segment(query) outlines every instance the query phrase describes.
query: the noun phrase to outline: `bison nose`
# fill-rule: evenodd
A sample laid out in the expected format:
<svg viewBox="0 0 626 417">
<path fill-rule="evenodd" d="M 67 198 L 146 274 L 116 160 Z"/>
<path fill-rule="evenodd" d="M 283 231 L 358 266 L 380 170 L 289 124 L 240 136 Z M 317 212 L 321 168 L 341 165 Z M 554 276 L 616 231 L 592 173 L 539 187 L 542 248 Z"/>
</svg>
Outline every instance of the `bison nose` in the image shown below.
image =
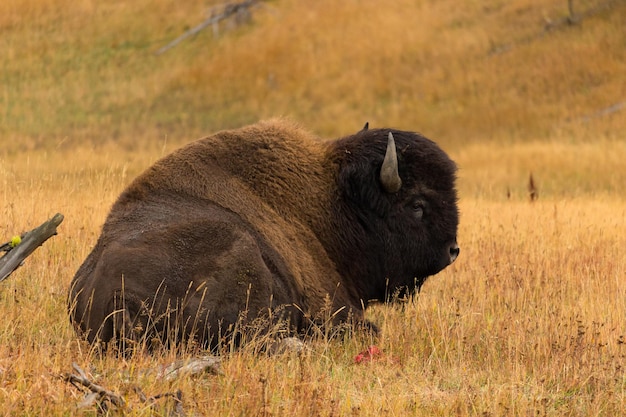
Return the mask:
<svg viewBox="0 0 626 417">
<path fill-rule="evenodd" d="M 458 256 L 460 252 L 460 249 L 457 243 L 455 241 L 450 247 L 449 251 L 450 253 L 450 264 L 454 262 Z"/>
</svg>

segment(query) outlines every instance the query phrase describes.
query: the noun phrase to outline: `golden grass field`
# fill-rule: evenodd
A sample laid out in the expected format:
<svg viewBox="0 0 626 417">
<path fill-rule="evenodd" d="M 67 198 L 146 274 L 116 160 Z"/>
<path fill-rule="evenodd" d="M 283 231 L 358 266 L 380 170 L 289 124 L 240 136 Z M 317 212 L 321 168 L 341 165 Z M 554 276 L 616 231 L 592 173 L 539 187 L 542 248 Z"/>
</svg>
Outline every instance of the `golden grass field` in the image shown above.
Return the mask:
<svg viewBox="0 0 626 417">
<path fill-rule="evenodd" d="M 0 3 L 0 49 L 8 54 L 0 67 L 0 244 L 60 212 L 66 215 L 57 235 L 44 244 L 0 287 L 0 415 L 30 416 L 97 415 L 96 407 L 79 408 L 84 394 L 62 380 L 76 362 L 95 382 L 127 399 L 123 415 L 173 415 L 173 399 L 157 399 L 155 409 L 138 397 L 137 386 L 147 395 L 180 391 L 187 416 L 405 416 L 617 416 L 626 408 L 626 109 L 605 113 L 601 111 L 626 100 L 626 5 L 622 2 L 574 1 L 580 12 L 607 4 L 607 8 L 579 23 L 543 33 L 545 23 L 567 16 L 566 0 L 527 0 L 472 2 L 395 0 L 390 2 L 321 0 L 312 4 L 291 0 L 272 1 L 255 12 L 252 24 L 234 28 L 222 25 L 216 38 L 209 29 L 158 57 L 152 52 L 203 20 L 209 2 L 133 1 L 6 0 Z M 418 130 L 439 142 L 459 165 L 461 256 L 452 266 L 428 280 L 415 302 L 371 308 L 367 316 L 381 327 L 381 336 L 312 341 L 303 353 L 268 356 L 247 348 L 223 355 L 222 375 L 205 374 L 166 381 L 152 371 L 188 355 L 168 353 L 124 359 L 98 354 L 77 338 L 68 322 L 66 299 L 71 278 L 95 242 L 109 208 L 126 184 L 154 161 L 184 143 L 211 132 L 276 115 L 288 115 L 326 138 L 356 132 L 364 123 Z M 354 364 L 354 356 L 373 343 L 384 353 L 372 363 Z M 531 204 L 526 184 L 532 172 L 540 198 Z"/>
</svg>

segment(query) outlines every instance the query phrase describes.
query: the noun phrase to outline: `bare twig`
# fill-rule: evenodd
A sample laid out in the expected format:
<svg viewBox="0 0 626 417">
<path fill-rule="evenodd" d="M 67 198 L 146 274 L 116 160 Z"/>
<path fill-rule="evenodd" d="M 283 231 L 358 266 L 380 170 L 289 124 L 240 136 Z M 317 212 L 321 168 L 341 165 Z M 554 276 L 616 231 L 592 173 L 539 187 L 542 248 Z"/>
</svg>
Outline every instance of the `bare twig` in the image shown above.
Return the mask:
<svg viewBox="0 0 626 417">
<path fill-rule="evenodd" d="M 92 392 L 88 397 L 90 400 L 89 402 L 83 401 L 83 403 L 89 405 L 95 401 L 100 402 L 107 400 L 117 407 L 120 408 L 125 406 L 125 402 L 123 398 L 115 393 L 106 389 L 101 386 L 96 384 L 89 380 L 83 370 L 75 363 L 73 363 L 72 367 L 79 375 L 71 374 L 67 374 L 64 376 L 64 380 L 77 387 L 80 385 Z"/>
<path fill-rule="evenodd" d="M 5 279 L 15 270 L 21 265 L 23 261 L 48 239 L 57 234 L 56 228 L 63 221 L 64 217 L 62 214 L 58 213 L 50 219 L 31 231 L 24 234 L 21 238 L 21 242 L 13 247 L 9 243 L 1 245 L 3 249 L 8 251 L 0 260 L 0 282 Z"/>
<path fill-rule="evenodd" d="M 168 393 L 158 394 L 151 397 L 146 400 L 152 403 L 161 398 L 173 398 L 175 405 L 169 414 L 170 416 L 175 417 L 181 417 L 185 416 L 184 409 L 183 411 L 182 390 L 178 390 L 174 393 Z"/>
<path fill-rule="evenodd" d="M 62 375 L 63 380 L 71 384 L 87 394 L 78 405 L 79 409 L 96 405 L 102 410 L 107 410 L 107 402 L 120 409 L 128 411 L 133 409 L 122 396 L 91 381 L 86 374 L 77 364 L 73 362 L 72 366 L 75 372 Z M 157 376 L 170 380 L 182 374 L 191 375 L 202 372 L 222 373 L 219 368 L 220 358 L 212 356 L 207 356 L 183 361 L 177 361 L 163 369 Z M 170 410 L 168 415 L 174 417 L 185 417 L 183 406 L 183 394 L 180 390 L 147 396 L 139 386 L 132 384 L 125 389 L 125 394 L 134 393 L 138 398 L 140 402 L 155 407 L 157 399 L 170 398 L 175 402 Z"/>
<path fill-rule="evenodd" d="M 204 29 L 230 17 L 231 16 L 241 12 L 250 10 L 259 0 L 247 0 L 237 3 L 230 3 L 226 5 L 221 13 L 216 14 L 215 8 L 210 17 L 197 26 L 187 31 L 177 38 L 155 52 L 156 56 L 162 54 L 180 43 L 184 40 L 198 33 Z M 215 32 L 215 25 L 214 29 Z"/>
<path fill-rule="evenodd" d="M 176 396 L 175 398 L 176 404 L 175 406 L 172 414 L 175 416 L 179 416 L 184 417 L 185 415 L 183 408 L 182 396 L 182 392 L 183 391 L 179 390 L 176 392 Z"/>
<path fill-rule="evenodd" d="M 178 390 L 175 392 L 170 392 L 158 394 L 154 395 L 150 397 L 147 397 L 141 388 L 135 385 L 132 389 L 138 395 L 141 402 L 146 403 L 153 405 L 157 402 L 156 401 L 162 398 L 172 398 L 175 404 L 173 409 L 169 414 L 169 416 L 176 417 L 181 417 L 185 416 L 184 410 L 183 410 L 182 391 Z"/>
</svg>

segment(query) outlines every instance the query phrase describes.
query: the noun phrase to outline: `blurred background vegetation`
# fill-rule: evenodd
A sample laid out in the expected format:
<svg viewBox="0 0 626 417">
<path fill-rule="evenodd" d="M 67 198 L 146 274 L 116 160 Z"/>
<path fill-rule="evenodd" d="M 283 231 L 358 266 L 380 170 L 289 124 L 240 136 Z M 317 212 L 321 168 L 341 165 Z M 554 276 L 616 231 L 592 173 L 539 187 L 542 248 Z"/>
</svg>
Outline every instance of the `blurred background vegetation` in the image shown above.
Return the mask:
<svg viewBox="0 0 626 417">
<path fill-rule="evenodd" d="M 245 23 L 233 18 L 219 24 L 216 31 L 208 28 L 160 55 L 154 52 L 209 17 L 223 0 L 146 0 L 101 2 L 93 0 L 6 0 L 0 3 L 0 48 L 5 56 L 0 62 L 0 156 L 37 149 L 74 150 L 78 147 L 97 148 L 111 142 L 122 150 L 183 143 L 222 129 L 236 127 L 272 116 L 289 116 L 327 139 L 358 131 L 367 120 L 374 127 L 391 126 L 420 132 L 440 143 L 475 180 L 467 191 L 477 195 L 487 187 L 496 187 L 502 197 L 509 182 L 523 183 L 531 170 L 539 173 L 539 182 L 551 189 L 550 181 L 577 180 L 570 187 L 615 192 L 626 180 L 619 158 L 626 157 L 625 139 L 626 122 L 626 2 L 618 0 L 494 0 L 474 3 L 443 0 L 343 1 L 319 0 L 312 2 L 293 0 L 258 1 Z M 572 165 L 544 156 L 556 148 Z M 600 170 L 591 180 L 579 169 L 587 164 Z M 554 168 L 548 178 L 540 171 L 552 160 Z M 516 175 L 497 181 L 500 171 Z M 482 176 L 496 179 L 496 184 L 485 185 Z M 580 150 L 591 152 L 581 158 Z"/>
</svg>

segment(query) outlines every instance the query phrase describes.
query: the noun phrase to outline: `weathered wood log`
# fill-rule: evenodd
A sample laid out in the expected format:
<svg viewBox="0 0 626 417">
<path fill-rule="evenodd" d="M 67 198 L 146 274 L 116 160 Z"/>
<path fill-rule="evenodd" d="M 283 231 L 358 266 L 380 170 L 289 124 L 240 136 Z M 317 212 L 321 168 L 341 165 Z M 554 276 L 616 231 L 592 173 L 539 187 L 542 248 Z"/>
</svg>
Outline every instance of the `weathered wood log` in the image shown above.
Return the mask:
<svg viewBox="0 0 626 417">
<path fill-rule="evenodd" d="M 218 24 L 219 22 L 239 13 L 243 11 L 248 12 L 252 7 L 256 5 L 259 0 L 245 0 L 238 3 L 231 3 L 225 5 L 222 13 L 216 14 L 215 9 L 214 10 L 210 17 L 197 26 L 190 29 L 177 38 L 155 52 L 155 55 L 160 55 L 178 44 L 189 37 L 198 33 L 207 27 Z"/>
<path fill-rule="evenodd" d="M 36 228 L 24 234 L 21 239 L 20 243 L 14 246 L 8 245 L 12 247 L 8 251 L 0 260 L 0 282 L 7 278 L 13 271 L 17 269 L 28 256 L 34 252 L 36 248 L 40 246 L 51 237 L 57 234 L 57 228 L 64 218 L 63 214 L 57 213 L 53 217 Z M 8 246 L 6 243 L 3 247 Z"/>
<path fill-rule="evenodd" d="M 221 358 L 213 355 L 208 355 L 206 356 L 192 358 L 184 360 L 179 360 L 159 370 L 156 377 L 163 378 L 168 381 L 171 381 L 183 375 L 196 375 L 207 372 L 216 375 L 223 375 L 221 367 Z"/>
</svg>

